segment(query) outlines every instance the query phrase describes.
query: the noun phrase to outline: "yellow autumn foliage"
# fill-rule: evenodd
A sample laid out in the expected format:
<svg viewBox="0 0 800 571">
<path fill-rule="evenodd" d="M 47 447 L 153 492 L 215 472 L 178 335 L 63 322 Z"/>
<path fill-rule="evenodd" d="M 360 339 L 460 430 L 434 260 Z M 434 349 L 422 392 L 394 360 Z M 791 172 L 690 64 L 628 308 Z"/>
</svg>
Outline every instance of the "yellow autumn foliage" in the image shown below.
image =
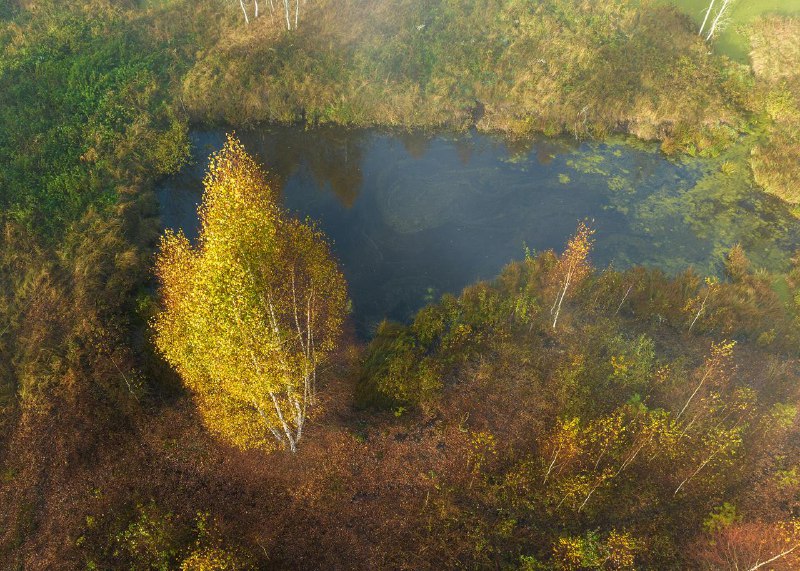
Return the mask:
<svg viewBox="0 0 800 571">
<path fill-rule="evenodd" d="M 265 173 L 235 138 L 229 137 L 223 149 L 212 157 L 204 183 L 205 191 L 200 209 L 200 233 L 194 247 L 182 233 L 167 232 L 162 239 L 156 263 L 163 309 L 153 320 L 156 346 L 195 396 L 206 427 L 240 448 L 286 447 L 294 451 L 315 398 L 316 370 L 336 346 L 347 305 L 346 283 L 320 230 L 291 218 L 284 212 L 266 181 Z"/>
</svg>

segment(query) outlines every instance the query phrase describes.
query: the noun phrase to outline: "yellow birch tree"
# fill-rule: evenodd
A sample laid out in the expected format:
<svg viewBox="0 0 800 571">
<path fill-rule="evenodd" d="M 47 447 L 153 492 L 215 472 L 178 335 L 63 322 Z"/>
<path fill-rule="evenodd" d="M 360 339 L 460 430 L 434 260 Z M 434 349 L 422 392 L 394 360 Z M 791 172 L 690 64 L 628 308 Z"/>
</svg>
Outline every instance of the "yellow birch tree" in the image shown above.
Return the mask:
<svg viewBox="0 0 800 571">
<path fill-rule="evenodd" d="M 200 211 L 200 232 L 195 247 L 180 233 L 167 232 L 161 241 L 156 266 L 163 309 L 153 319 L 156 347 L 177 371 L 195 396 L 206 427 L 240 448 L 286 448 L 296 451 L 309 411 L 315 403 L 317 370 L 336 346 L 347 305 L 346 283 L 320 230 L 290 218 L 279 205 L 276 196 L 266 182 L 265 173 L 247 153 L 239 141 L 229 136 L 223 149 L 212 156 L 204 184 L 205 190 Z"/>
<path fill-rule="evenodd" d="M 558 262 L 557 273 L 560 281 L 558 291 L 551 310 L 553 318 L 552 328 L 556 328 L 563 302 L 571 287 L 575 287 L 590 274 L 592 269 L 588 259 L 593 244 L 592 237 L 594 230 L 588 227 L 585 223 L 581 222 L 578 226 L 575 234 L 569 241 L 567 247 Z"/>
</svg>

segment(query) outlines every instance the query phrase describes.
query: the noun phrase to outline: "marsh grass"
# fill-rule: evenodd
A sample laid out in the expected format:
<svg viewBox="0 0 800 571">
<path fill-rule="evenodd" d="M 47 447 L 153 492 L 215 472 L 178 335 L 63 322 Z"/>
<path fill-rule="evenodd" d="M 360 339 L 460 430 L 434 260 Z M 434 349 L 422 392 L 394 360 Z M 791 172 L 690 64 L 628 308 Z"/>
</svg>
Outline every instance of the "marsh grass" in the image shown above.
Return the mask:
<svg viewBox="0 0 800 571">
<path fill-rule="evenodd" d="M 794 205 L 800 203 L 800 116 L 800 18 L 788 18 L 770 17 L 759 21 L 752 27 L 751 38 L 752 49 L 751 56 L 754 73 L 761 83 L 764 123 L 762 140 L 753 150 L 751 165 L 756 181 L 767 191 Z"/>
<path fill-rule="evenodd" d="M 541 2 L 482 0 L 437 0 L 420 4 L 411 0 L 343 1 L 321 0 L 310 5 L 298 31 L 289 33 L 267 15 L 247 27 L 233 19 L 225 20 L 216 41 L 206 40 L 182 81 L 181 100 L 192 121 L 244 126 L 264 122 L 390 127 L 411 130 L 462 130 L 471 127 L 521 140 L 535 133 L 599 140 L 617 132 L 660 143 L 663 151 L 670 155 L 717 156 L 733 146 L 755 143 L 750 163 L 757 183 L 787 202 L 797 204 L 798 106 L 798 28 L 796 19 L 774 16 L 747 25 L 752 51 L 752 67 L 713 53 L 697 33 L 696 24 L 672 2 L 621 0 L 600 3 L 583 0 L 545 0 Z M 757 15 L 738 6 L 737 34 Z"/>
<path fill-rule="evenodd" d="M 538 3 L 477 0 L 441 0 L 422 4 L 405 0 L 371 2 L 367 11 L 362 1 L 314 3 L 296 34 L 288 34 L 266 16 L 250 26 L 233 28 L 218 45 L 202 54 L 184 82 L 183 97 L 194 119 L 238 124 L 268 121 L 397 126 L 408 128 L 463 128 L 469 125 L 518 137 L 536 132 L 598 138 L 621 130 L 643 138 L 667 141 L 667 149 L 712 153 L 717 146 L 730 143 L 744 118 L 728 92 L 747 88 L 721 62 L 708 56 L 706 46 L 695 37 L 689 19 L 670 6 L 621 0 L 605 3 L 549 0 Z"/>
</svg>

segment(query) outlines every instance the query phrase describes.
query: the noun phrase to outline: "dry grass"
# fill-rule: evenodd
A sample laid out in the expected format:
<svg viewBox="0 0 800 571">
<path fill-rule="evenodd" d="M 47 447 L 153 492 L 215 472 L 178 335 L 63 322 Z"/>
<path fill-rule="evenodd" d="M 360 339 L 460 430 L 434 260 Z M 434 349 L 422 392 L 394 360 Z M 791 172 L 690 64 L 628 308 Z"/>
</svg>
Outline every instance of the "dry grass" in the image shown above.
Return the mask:
<svg viewBox="0 0 800 571">
<path fill-rule="evenodd" d="M 751 56 L 754 72 L 762 82 L 764 112 L 768 118 L 765 140 L 753 150 L 751 164 L 756 182 L 769 192 L 792 204 L 800 204 L 800 18 L 787 18 L 773 17 L 760 20 L 753 27 L 751 35 Z"/>
<path fill-rule="evenodd" d="M 783 80 L 794 80 L 800 77 L 800 18 L 776 17 L 761 19 L 754 24 L 750 37 L 751 47 L 751 61 L 754 72 L 759 76 L 771 82 L 777 82 Z"/>
<path fill-rule="evenodd" d="M 535 131 L 599 137 L 613 131 L 626 131 L 648 139 L 673 140 L 671 148 L 701 152 L 731 141 L 728 130 L 744 121 L 729 92 L 743 86 L 724 82 L 721 62 L 707 56 L 706 47 L 694 35 L 687 20 L 672 8 L 623 0 L 600 4 L 583 0 L 502 3 L 491 0 L 443 0 L 422 4 L 405 0 L 383 0 L 366 4 L 360 0 L 344 2 L 317 1 L 309 10 L 296 33 L 288 34 L 266 16 L 250 26 L 233 26 L 217 44 L 204 51 L 184 82 L 183 97 L 195 119 L 239 124 L 262 121 L 334 123 L 432 128 L 446 126 L 457 129 L 475 123 L 479 129 L 521 136 Z"/>
</svg>

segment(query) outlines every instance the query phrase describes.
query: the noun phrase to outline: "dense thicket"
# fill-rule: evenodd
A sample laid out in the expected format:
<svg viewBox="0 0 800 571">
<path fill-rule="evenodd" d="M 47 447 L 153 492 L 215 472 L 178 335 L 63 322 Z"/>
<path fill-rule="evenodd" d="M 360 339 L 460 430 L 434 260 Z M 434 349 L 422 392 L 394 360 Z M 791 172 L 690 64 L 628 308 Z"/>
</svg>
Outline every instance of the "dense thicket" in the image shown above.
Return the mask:
<svg viewBox="0 0 800 571">
<path fill-rule="evenodd" d="M 767 276 L 753 275 L 740 249 L 732 251 L 728 261 L 729 282 L 703 281 L 690 272 L 669 280 L 656 271 L 594 272 L 578 288 L 558 326 L 554 328 L 551 309 L 565 278 L 563 262 L 550 253 L 507 267 L 494 283 L 478 284 L 421 311 L 409 326 L 384 324 L 367 351 L 357 393 L 360 404 L 388 408 L 400 416 L 413 413 L 463 432 L 466 480 L 443 487 L 453 521 L 446 530 L 472 529 L 481 548 L 471 555 L 482 565 L 512 566 L 518 561 L 525 568 L 651 568 L 740 568 L 750 559 L 715 560 L 715 547 L 742 526 L 760 529 L 775 542 L 760 553 L 784 544 L 798 545 L 795 500 L 786 501 L 789 450 L 797 424 L 797 308 L 780 300 Z M 744 552 L 758 548 L 751 536 L 733 547 Z M 792 568 L 792 559 L 775 568 Z"/>
<path fill-rule="evenodd" d="M 230 562 L 230 569 L 335 567 L 433 569 L 458 566 L 535 569 L 726 568 L 729 551 L 737 553 L 739 568 L 768 553 L 777 553 L 798 543 L 796 520 L 800 490 L 797 461 L 798 421 L 797 306 L 774 291 L 773 277 L 751 272 L 741 251 L 731 253 L 726 281 L 707 283 L 690 272 L 672 279 L 650 270 L 591 272 L 565 301 L 557 328 L 553 328 L 550 309 L 564 279 L 558 257 L 550 252 L 507 267 L 494 283 L 480 283 L 423 310 L 409 326 L 385 324 L 361 358 L 347 349 L 322 379 L 325 413 L 317 417 L 296 455 L 237 452 L 205 432 L 187 400 L 131 417 L 126 432 L 113 431 L 93 453 L 91 467 L 67 470 L 69 489 L 50 490 L 47 504 L 68 509 L 43 520 L 65 526 L 23 531 L 22 548 L 43 540 L 35 555 L 42 558 L 47 539 L 67 532 L 71 543 L 56 551 L 72 567 L 83 561 L 100 568 L 176 568 L 210 551 Z M 35 518 L 36 507 L 28 502 L 19 517 Z M 791 569 L 798 561 L 787 557 L 775 569 Z M 796 273 L 786 285 L 793 293 L 799 288 Z"/>
</svg>

